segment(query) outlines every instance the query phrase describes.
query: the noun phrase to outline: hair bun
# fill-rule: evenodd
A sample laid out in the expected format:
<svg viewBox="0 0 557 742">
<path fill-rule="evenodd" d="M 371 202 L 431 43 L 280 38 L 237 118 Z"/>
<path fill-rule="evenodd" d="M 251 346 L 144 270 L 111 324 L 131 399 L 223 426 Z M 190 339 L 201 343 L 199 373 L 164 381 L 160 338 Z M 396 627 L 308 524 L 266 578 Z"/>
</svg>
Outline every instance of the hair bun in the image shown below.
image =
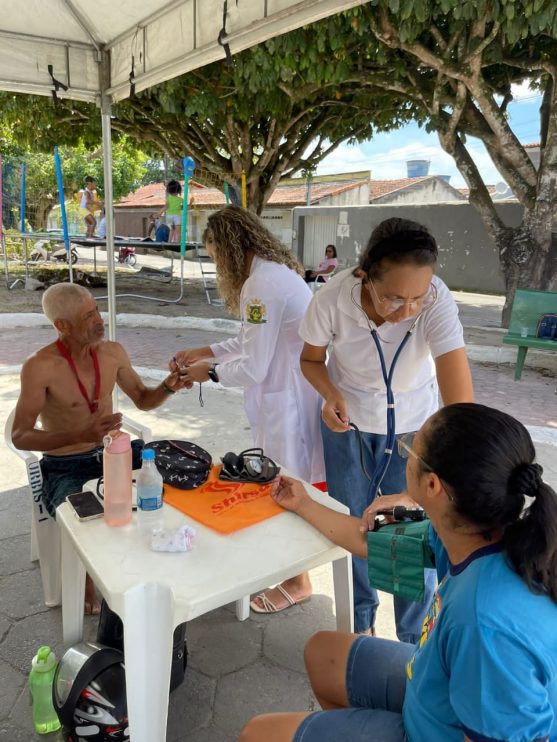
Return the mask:
<svg viewBox="0 0 557 742">
<path fill-rule="evenodd" d="M 522 464 L 516 467 L 511 477 L 511 487 L 514 494 L 523 495 L 530 497 L 535 498 L 539 488 L 543 481 L 542 477 L 543 469 L 539 464 L 533 463 L 528 464 Z"/>
</svg>

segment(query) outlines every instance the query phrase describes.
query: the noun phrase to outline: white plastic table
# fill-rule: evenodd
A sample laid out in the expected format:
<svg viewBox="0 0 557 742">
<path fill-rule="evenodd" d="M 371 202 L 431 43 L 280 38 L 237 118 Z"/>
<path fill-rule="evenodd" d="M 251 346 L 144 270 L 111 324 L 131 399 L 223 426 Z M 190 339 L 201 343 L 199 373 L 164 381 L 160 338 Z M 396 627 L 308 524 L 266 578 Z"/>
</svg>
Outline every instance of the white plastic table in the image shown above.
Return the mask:
<svg viewBox="0 0 557 742">
<path fill-rule="evenodd" d="M 173 529 L 187 523 L 197 529 L 193 551 L 184 553 L 153 553 L 137 531 L 134 515 L 131 525 L 110 529 L 102 519 L 84 522 L 77 521 L 68 503 L 57 508 L 57 522 L 61 528 L 62 550 L 62 611 L 64 644 L 70 646 L 82 640 L 85 575 L 87 570 L 111 609 L 119 615 L 125 626 L 124 641 L 129 727 L 132 742 L 164 742 L 166 734 L 173 632 L 176 626 L 236 600 L 238 618 L 243 619 L 249 616 L 249 594 L 328 562 L 332 562 L 338 630 L 353 631 L 351 556 L 343 549 L 334 545 L 298 516 L 285 512 L 253 526 L 229 535 L 221 535 L 187 517 L 170 505 L 164 505 L 165 526 Z M 307 484 L 311 497 L 340 512 L 347 512 L 346 507 Z"/>
</svg>

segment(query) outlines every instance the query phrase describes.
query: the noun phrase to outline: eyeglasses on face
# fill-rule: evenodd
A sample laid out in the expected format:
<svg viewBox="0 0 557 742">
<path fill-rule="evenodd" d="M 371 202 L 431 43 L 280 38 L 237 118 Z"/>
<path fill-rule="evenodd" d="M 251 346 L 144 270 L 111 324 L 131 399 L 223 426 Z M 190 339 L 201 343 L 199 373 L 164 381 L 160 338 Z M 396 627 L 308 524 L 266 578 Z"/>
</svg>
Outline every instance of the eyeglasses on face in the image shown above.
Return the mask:
<svg viewBox="0 0 557 742">
<path fill-rule="evenodd" d="M 412 446 L 415 435 L 415 433 L 408 433 L 401 436 L 397 439 L 397 448 L 399 456 L 403 459 L 407 459 L 411 457 L 420 462 L 420 463 L 425 470 L 433 473 L 434 469 L 421 457 L 416 453 Z M 441 483 L 442 483 L 446 494 L 449 501 L 453 502 L 454 498 L 449 492 L 446 484 L 440 479 Z"/>
<path fill-rule="evenodd" d="M 368 279 L 367 285 L 371 287 L 371 291 L 375 299 L 381 306 L 382 310 L 389 314 L 393 313 L 407 306 L 411 309 L 423 311 L 434 305 L 437 299 L 437 291 L 433 283 L 430 284 L 427 291 L 420 297 L 409 301 L 387 297 L 380 297 L 371 279 Z"/>
<path fill-rule="evenodd" d="M 415 433 L 408 433 L 397 438 L 398 455 L 402 458 L 407 460 L 410 456 L 420 462 L 427 471 L 433 472 L 433 468 L 426 463 L 414 450 L 412 446 L 415 435 Z"/>
</svg>

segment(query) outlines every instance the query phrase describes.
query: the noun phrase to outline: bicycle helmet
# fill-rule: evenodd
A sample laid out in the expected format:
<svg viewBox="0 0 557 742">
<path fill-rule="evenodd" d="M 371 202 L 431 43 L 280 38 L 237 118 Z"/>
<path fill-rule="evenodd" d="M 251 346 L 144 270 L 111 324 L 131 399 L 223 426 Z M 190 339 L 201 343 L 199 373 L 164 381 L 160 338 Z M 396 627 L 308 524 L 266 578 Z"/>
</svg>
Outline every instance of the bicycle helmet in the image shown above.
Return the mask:
<svg viewBox="0 0 557 742">
<path fill-rule="evenodd" d="M 53 684 L 53 703 L 59 717 L 67 742 L 119 742 L 130 739 L 127 715 L 125 676 L 123 661 L 123 653 L 118 650 L 92 642 L 81 642 L 67 650 L 61 659 L 56 671 Z"/>
</svg>

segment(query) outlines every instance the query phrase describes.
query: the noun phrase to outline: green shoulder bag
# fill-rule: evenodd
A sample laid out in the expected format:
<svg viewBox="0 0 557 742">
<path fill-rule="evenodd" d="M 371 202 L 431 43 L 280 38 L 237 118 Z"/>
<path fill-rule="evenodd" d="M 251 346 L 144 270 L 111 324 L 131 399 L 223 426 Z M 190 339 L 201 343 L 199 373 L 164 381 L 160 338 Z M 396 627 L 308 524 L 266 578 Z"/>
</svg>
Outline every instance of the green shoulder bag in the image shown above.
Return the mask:
<svg viewBox="0 0 557 742">
<path fill-rule="evenodd" d="M 406 521 L 387 524 L 381 527 L 376 531 L 368 532 L 368 574 L 370 585 L 374 588 L 418 602 L 424 602 L 424 568 L 434 568 L 433 556 L 429 546 L 428 536 L 430 520 L 416 521 Z"/>
</svg>

